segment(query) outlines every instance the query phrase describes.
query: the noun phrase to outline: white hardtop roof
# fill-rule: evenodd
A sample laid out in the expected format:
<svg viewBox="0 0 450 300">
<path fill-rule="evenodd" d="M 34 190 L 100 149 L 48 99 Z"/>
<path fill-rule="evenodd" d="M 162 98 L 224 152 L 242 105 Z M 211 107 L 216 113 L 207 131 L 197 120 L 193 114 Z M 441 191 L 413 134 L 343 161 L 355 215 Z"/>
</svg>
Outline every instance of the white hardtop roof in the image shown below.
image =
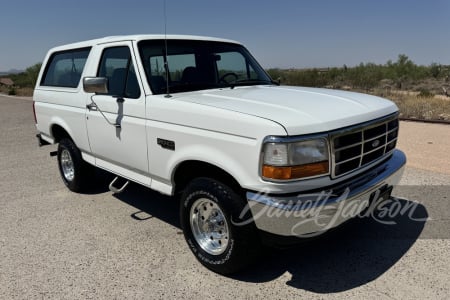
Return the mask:
<svg viewBox="0 0 450 300">
<path fill-rule="evenodd" d="M 89 40 L 68 44 L 63 45 L 55 47 L 50 50 L 51 52 L 64 50 L 69 49 L 81 48 L 88 47 L 95 45 L 115 42 L 126 41 L 131 41 L 154 40 L 159 40 L 167 38 L 167 40 L 193 40 L 208 41 L 227 42 L 229 43 L 242 44 L 237 41 L 212 37 L 203 36 L 187 35 L 175 35 L 153 34 L 143 34 L 141 35 L 130 35 L 116 36 L 112 36 Z"/>
</svg>

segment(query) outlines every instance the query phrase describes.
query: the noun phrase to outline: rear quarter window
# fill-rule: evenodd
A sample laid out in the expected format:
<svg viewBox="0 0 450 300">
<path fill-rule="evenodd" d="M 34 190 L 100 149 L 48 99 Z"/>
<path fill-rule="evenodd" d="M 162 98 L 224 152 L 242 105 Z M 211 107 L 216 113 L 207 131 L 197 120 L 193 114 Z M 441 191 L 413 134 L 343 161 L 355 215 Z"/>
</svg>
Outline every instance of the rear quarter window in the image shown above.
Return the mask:
<svg viewBox="0 0 450 300">
<path fill-rule="evenodd" d="M 77 49 L 58 52 L 53 53 L 49 59 L 40 84 L 42 86 L 63 87 L 76 88 L 79 84 L 83 70 L 91 48 L 87 48 Z"/>
</svg>

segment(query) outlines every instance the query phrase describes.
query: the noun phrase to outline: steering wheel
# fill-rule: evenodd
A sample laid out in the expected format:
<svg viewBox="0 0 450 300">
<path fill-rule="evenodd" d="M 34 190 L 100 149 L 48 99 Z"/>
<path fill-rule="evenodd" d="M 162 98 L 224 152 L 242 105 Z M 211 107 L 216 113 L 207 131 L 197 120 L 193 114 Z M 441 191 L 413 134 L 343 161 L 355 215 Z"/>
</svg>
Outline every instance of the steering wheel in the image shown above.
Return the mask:
<svg viewBox="0 0 450 300">
<path fill-rule="evenodd" d="M 237 81 L 238 79 L 238 75 L 236 73 L 232 72 L 227 72 L 229 73 L 226 73 L 219 78 L 218 82 L 221 83 L 229 84 L 230 82 Z M 230 81 L 225 80 L 226 77 L 230 77 L 228 76 L 233 76 L 234 78 L 234 80 Z"/>
</svg>

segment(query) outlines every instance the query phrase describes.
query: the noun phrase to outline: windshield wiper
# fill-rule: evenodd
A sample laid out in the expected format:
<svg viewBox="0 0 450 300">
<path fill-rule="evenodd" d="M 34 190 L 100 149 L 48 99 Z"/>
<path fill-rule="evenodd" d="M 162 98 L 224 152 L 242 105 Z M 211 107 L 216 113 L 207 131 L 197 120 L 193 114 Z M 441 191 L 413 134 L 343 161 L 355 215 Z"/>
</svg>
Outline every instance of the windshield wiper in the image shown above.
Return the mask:
<svg viewBox="0 0 450 300">
<path fill-rule="evenodd" d="M 170 85 L 169 88 L 170 92 L 173 93 L 187 92 L 203 90 L 204 90 L 216 88 L 219 86 L 208 83 L 192 83 L 188 84 L 178 84 Z M 158 92 L 161 94 L 162 93 L 167 93 L 166 89 L 167 89 L 165 86 L 160 88 Z"/>
<path fill-rule="evenodd" d="M 252 79 L 242 79 L 233 82 L 229 84 L 229 87 L 232 89 L 237 86 L 258 85 L 260 85 L 265 84 L 263 85 L 272 84 L 277 84 L 277 85 L 279 84 L 271 80 Z"/>
</svg>

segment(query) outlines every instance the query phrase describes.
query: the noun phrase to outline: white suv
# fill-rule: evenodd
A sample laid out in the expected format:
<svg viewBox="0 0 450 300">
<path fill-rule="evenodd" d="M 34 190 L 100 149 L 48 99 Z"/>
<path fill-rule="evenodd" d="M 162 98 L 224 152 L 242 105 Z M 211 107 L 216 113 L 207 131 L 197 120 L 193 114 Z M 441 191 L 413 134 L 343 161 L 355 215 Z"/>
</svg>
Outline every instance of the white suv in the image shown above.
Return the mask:
<svg viewBox="0 0 450 300">
<path fill-rule="evenodd" d="M 391 101 L 367 95 L 334 90 L 281 86 L 273 81 L 246 49 L 238 42 L 208 37 L 186 36 L 139 35 L 102 38 L 53 48 L 47 54 L 34 91 L 34 108 L 40 145 L 58 143 L 58 165 L 64 183 L 74 192 L 82 192 L 93 180 L 94 166 L 118 175 L 109 187 L 115 193 L 121 192 L 129 181 L 134 181 L 167 195 L 181 195 L 180 208 L 181 223 L 188 246 L 203 265 L 218 273 L 229 273 L 238 270 L 259 254 L 261 241 L 280 244 L 292 242 L 293 238 L 315 235 L 336 226 L 368 209 L 371 203 L 390 197 L 392 187 L 399 181 L 406 159 L 402 152 L 395 149 L 398 132 L 398 109 Z M 342 207 L 356 207 L 351 215 L 342 213 Z"/>
</svg>

